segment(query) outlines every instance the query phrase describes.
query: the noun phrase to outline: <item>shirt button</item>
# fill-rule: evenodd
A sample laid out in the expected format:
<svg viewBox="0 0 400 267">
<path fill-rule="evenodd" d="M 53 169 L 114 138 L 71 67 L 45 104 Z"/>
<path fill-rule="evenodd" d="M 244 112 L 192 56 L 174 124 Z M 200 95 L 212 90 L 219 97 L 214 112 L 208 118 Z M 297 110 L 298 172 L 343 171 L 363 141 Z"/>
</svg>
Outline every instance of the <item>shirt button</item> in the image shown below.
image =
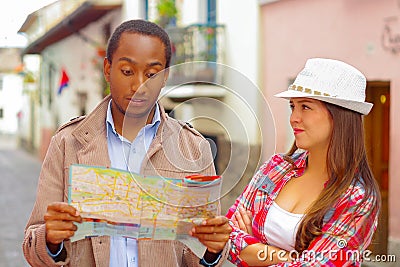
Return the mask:
<svg viewBox="0 0 400 267">
<path fill-rule="evenodd" d="M 262 188 L 265 189 L 268 187 L 265 185 L 263 185 Z"/>
</svg>

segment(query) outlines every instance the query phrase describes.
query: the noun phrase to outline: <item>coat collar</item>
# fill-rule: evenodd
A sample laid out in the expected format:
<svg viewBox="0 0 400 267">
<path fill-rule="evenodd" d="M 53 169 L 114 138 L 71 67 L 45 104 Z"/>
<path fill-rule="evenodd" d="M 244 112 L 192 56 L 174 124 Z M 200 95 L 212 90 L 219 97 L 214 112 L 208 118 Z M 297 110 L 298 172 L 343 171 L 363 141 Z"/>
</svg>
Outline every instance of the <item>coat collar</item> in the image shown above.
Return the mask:
<svg viewBox="0 0 400 267">
<path fill-rule="evenodd" d="M 103 99 L 87 117 L 73 130 L 72 135 L 84 146 L 91 142 L 97 135 L 105 134 L 106 129 L 105 126 L 106 121 L 105 121 L 108 104 L 111 98 L 112 97 L 108 96 Z"/>
<path fill-rule="evenodd" d="M 74 129 L 72 133 L 75 138 L 83 145 L 85 145 L 92 141 L 96 136 L 104 134 L 106 131 L 106 119 L 108 104 L 111 99 L 110 95 L 106 96 L 86 118 Z M 161 131 L 163 131 L 163 134 L 168 134 L 171 130 L 168 126 L 164 127 L 164 122 L 168 120 L 169 116 L 165 112 L 164 108 L 159 104 L 160 110 L 161 122 L 160 126 L 157 131 L 157 136 L 161 135 Z M 103 125 L 103 128 L 98 126 Z"/>
<path fill-rule="evenodd" d="M 79 123 L 79 124 L 71 133 L 82 146 L 82 147 L 77 153 L 78 160 L 80 164 L 96 165 L 101 166 L 110 167 L 111 163 L 109 158 L 106 134 L 106 115 L 108 103 L 111 98 L 112 97 L 108 96 L 103 99 L 87 117 Z"/>
<path fill-rule="evenodd" d="M 111 99 L 110 95 L 106 96 L 95 108 L 72 132 L 72 134 L 78 141 L 83 146 L 82 150 L 78 152 L 78 156 L 80 164 L 89 164 L 92 160 L 94 150 L 97 154 L 96 157 L 99 165 L 109 167 L 111 164 L 109 157 L 108 150 L 106 128 L 106 120 L 108 104 Z M 163 139 L 172 135 L 174 131 L 170 127 L 169 123 L 165 123 L 170 119 L 161 105 L 159 105 L 160 109 L 161 122 L 154 139 L 148 151 L 148 158 L 162 148 Z"/>
</svg>

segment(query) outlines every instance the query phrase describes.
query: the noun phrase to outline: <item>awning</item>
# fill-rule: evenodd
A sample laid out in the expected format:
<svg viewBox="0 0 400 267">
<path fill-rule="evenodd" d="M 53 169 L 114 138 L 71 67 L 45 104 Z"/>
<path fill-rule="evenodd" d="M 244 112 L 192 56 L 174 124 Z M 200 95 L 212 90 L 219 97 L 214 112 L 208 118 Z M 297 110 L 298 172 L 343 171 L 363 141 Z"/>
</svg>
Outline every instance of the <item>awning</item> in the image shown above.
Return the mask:
<svg viewBox="0 0 400 267">
<path fill-rule="evenodd" d="M 107 13 L 122 6 L 120 4 L 116 5 L 104 5 L 94 4 L 89 2 L 85 2 L 78 8 L 68 16 L 36 40 L 23 50 L 22 54 L 39 54 L 47 47 L 77 32 L 81 29 L 85 27 L 92 22 L 96 21 Z"/>
</svg>

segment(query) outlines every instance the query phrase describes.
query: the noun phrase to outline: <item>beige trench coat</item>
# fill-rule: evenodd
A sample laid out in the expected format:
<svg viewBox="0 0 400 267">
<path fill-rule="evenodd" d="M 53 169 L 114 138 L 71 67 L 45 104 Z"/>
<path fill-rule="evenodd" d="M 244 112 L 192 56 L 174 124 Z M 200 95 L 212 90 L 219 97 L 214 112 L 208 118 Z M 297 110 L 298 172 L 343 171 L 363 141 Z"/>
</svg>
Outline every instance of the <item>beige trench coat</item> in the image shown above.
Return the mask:
<svg viewBox="0 0 400 267">
<path fill-rule="evenodd" d="M 75 242 L 65 241 L 65 247 L 68 255 L 64 262 L 55 262 L 48 254 L 46 250 L 44 215 L 49 204 L 56 201 L 68 202 L 68 188 L 69 166 L 74 163 L 110 167 L 106 134 L 106 112 L 110 98 L 108 95 L 88 116 L 75 119 L 60 128 L 52 139 L 42 166 L 38 184 L 36 201 L 31 215 L 26 227 L 23 248 L 25 258 L 33 266 L 64 266 L 89 267 L 94 266 L 109 267 L 110 241 L 109 236 L 93 237 Z M 145 175 L 160 175 L 168 177 L 183 177 L 195 173 L 210 175 L 215 173 L 211 152 L 208 142 L 196 131 L 184 123 L 168 117 L 161 107 L 161 122 L 155 137 L 141 166 L 141 173 Z M 138 244 L 139 260 L 139 266 L 199 266 L 199 258 L 185 245 L 178 241 L 164 240 L 139 240 Z M 227 257 L 227 245 L 223 252 L 223 256 L 218 265 Z"/>
</svg>

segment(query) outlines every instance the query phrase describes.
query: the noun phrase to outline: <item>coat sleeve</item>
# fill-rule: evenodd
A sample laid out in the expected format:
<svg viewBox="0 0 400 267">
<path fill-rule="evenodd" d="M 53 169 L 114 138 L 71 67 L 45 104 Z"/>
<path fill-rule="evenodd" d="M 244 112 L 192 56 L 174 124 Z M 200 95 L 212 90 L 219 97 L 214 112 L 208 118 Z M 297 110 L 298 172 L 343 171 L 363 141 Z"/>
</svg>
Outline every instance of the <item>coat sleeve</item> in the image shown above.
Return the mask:
<svg viewBox="0 0 400 267">
<path fill-rule="evenodd" d="M 53 137 L 51 141 L 45 158 L 42 166 L 38 183 L 36 200 L 32 212 L 25 229 L 25 234 L 22 247 L 25 259 L 29 262 L 30 265 L 35 267 L 44 266 L 61 266 L 67 264 L 69 261 L 69 255 L 64 262 L 56 262 L 48 255 L 46 247 L 45 228 L 44 215 L 47 209 L 48 204 L 55 202 L 62 202 L 64 198 L 64 188 L 65 184 L 64 177 L 64 153 L 57 141 L 56 137 Z M 70 242 L 65 242 L 64 245 L 68 255 L 71 247 Z"/>
<path fill-rule="evenodd" d="M 216 174 L 216 172 L 214 164 L 214 158 L 211 149 L 210 145 L 207 141 L 203 140 L 202 143 L 204 142 L 204 147 L 202 146 L 200 146 L 201 153 L 203 158 L 204 165 L 207 166 L 205 170 L 203 172 L 204 175 L 211 175 L 211 176 Z"/>
<path fill-rule="evenodd" d="M 363 188 L 358 185 L 347 191 L 346 196 L 340 200 L 338 205 L 333 209 L 329 221 L 323 225 L 322 234 L 313 241 L 305 252 L 299 255 L 298 259 L 290 263 L 282 263 L 274 266 L 286 267 L 293 266 L 360 266 L 363 256 L 369 256 L 365 252 L 370 243 L 377 226 L 378 214 L 375 207 L 376 197 L 372 196 L 365 198 L 365 192 Z"/>
<path fill-rule="evenodd" d="M 200 264 L 200 259 L 187 247 L 185 247 L 183 255 L 183 261 L 185 264 L 184 266 L 202 267 L 204 266 Z M 229 242 L 228 242 L 221 253 L 221 257 L 215 267 L 222 267 L 228 256 L 229 252 L 230 245 Z"/>
</svg>

